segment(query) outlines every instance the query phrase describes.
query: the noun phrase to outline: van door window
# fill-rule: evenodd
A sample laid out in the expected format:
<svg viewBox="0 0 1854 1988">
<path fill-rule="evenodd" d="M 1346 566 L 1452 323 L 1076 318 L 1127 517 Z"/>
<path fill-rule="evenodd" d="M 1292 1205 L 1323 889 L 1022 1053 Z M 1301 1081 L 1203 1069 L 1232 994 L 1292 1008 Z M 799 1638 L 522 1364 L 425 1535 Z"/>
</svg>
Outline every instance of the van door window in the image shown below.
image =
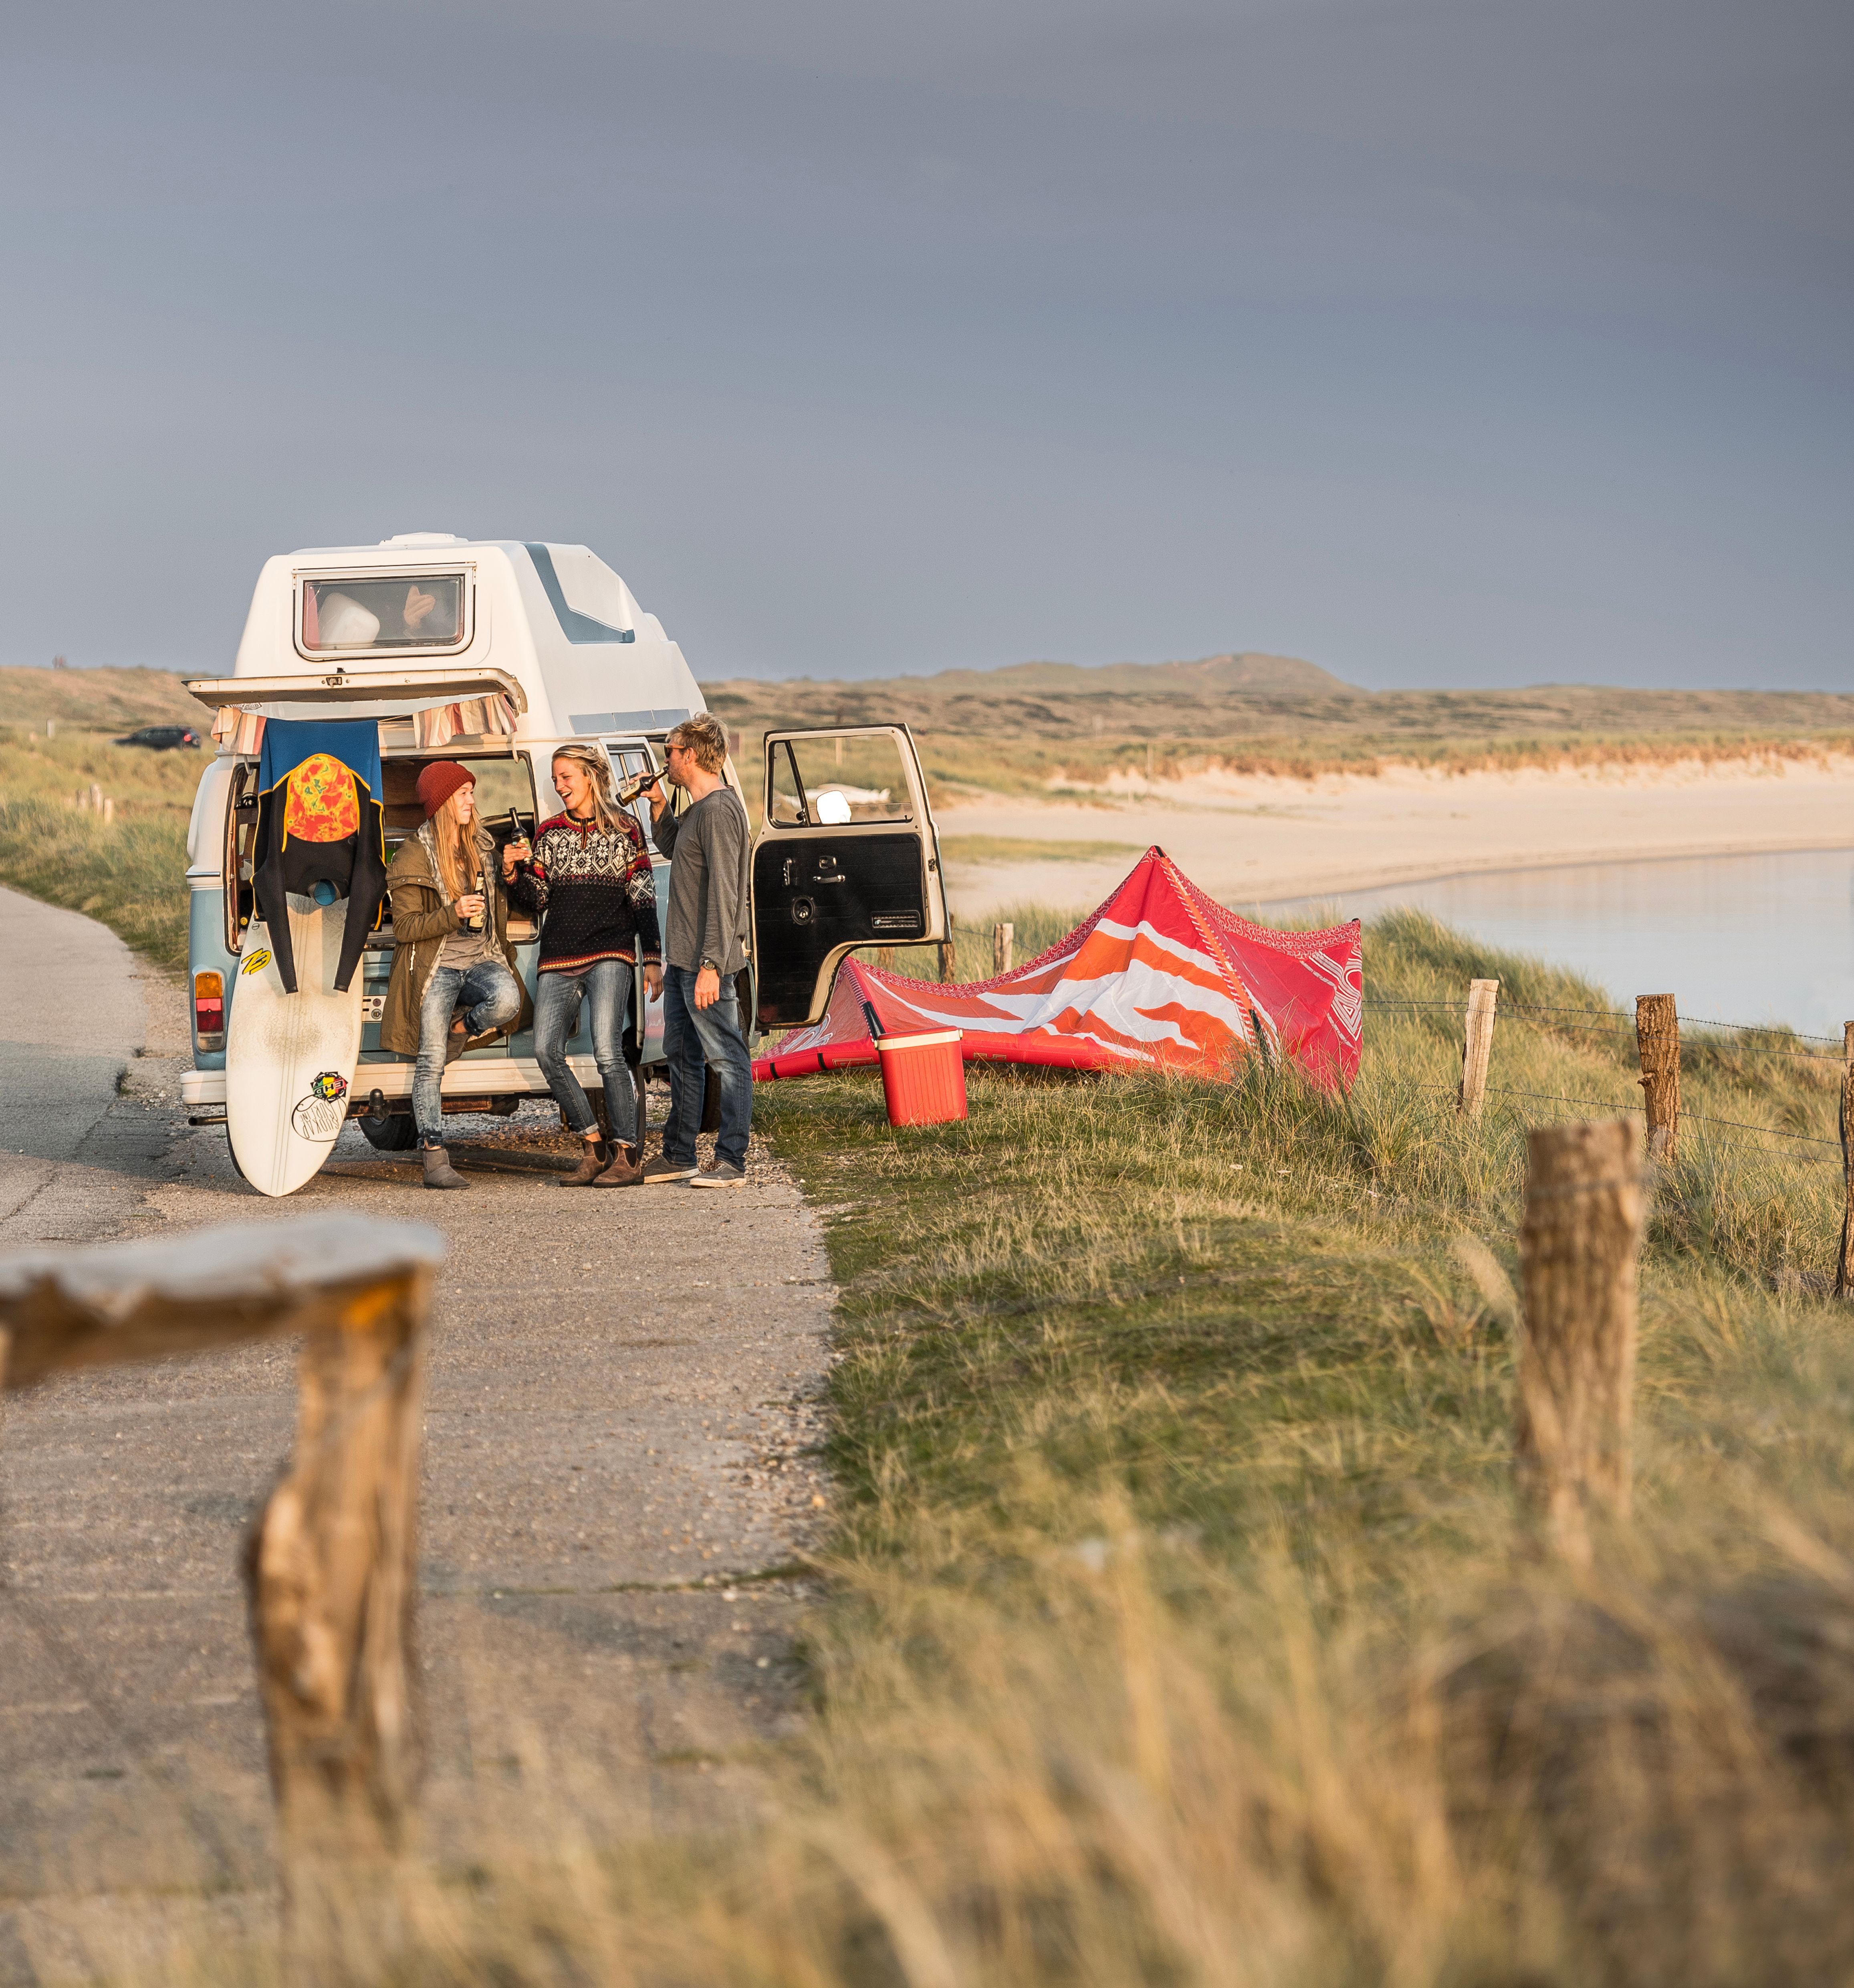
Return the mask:
<svg viewBox="0 0 1854 1988">
<path fill-rule="evenodd" d="M 908 823 L 913 819 L 909 785 L 900 741 L 892 732 L 884 731 L 782 739 L 770 759 L 768 816 L 774 823 L 787 826 L 826 827 L 872 823 Z"/>
<path fill-rule="evenodd" d="M 615 793 L 622 790 L 626 783 L 647 772 L 660 771 L 660 759 L 647 742 L 640 740 L 608 740 L 603 742 L 613 770 Z M 652 813 L 649 803 L 640 796 L 628 804 L 643 833 L 647 846 L 653 854 L 657 853 L 652 831 Z"/>
</svg>

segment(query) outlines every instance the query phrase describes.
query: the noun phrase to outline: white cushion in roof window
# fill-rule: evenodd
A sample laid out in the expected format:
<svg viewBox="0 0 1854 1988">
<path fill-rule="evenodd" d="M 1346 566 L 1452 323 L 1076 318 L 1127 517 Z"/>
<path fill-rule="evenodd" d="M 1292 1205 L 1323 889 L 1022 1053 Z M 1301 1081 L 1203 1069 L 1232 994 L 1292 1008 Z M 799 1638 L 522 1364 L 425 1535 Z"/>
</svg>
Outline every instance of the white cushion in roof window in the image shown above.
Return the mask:
<svg viewBox="0 0 1854 1988">
<path fill-rule="evenodd" d="M 381 626 L 379 618 L 350 597 L 338 592 L 323 596 L 318 600 L 320 645 L 321 648 L 366 647 L 373 645 Z"/>
</svg>

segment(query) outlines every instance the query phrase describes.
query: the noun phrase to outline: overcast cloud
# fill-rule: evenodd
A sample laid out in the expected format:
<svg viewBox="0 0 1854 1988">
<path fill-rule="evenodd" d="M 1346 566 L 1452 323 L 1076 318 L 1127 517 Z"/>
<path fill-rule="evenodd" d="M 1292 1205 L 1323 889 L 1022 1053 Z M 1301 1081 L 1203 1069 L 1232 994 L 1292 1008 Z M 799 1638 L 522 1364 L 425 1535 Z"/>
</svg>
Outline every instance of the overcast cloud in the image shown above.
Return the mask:
<svg viewBox="0 0 1854 1988">
<path fill-rule="evenodd" d="M 420 529 L 588 543 L 660 614 L 700 674 L 877 674 L 1053 657 L 1086 663 L 1279 649 L 1371 685 L 1565 681 L 1846 685 L 1854 602 L 1854 8 L 1819 0 L 1207 4 L 1207 0 L 955 0 L 937 5 L 403 1 L 297 7 L 181 4 L 8 9 L 0 94 L 1 661 L 225 667 L 266 554 Z"/>
</svg>

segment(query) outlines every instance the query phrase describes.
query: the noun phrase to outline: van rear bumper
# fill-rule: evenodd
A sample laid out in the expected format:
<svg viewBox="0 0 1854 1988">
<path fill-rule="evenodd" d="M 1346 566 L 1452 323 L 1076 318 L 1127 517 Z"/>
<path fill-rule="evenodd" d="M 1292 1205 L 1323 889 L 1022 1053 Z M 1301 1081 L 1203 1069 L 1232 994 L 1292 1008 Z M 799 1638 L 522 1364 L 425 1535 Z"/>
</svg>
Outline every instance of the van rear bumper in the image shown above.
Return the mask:
<svg viewBox="0 0 1854 1988">
<path fill-rule="evenodd" d="M 528 1095 L 545 1097 L 550 1094 L 537 1061 L 532 1058 L 471 1057 L 450 1066 L 444 1073 L 441 1089 L 444 1097 Z M 350 1090 L 350 1111 L 364 1106 L 377 1088 L 388 1101 L 410 1100 L 414 1069 L 412 1062 L 363 1063 L 356 1067 Z M 187 1107 L 225 1105 L 227 1073 L 221 1068 L 183 1072 L 181 1088 L 181 1103 Z M 594 1060 L 589 1057 L 569 1057 L 569 1067 L 587 1090 L 601 1089 L 603 1084 Z"/>
</svg>

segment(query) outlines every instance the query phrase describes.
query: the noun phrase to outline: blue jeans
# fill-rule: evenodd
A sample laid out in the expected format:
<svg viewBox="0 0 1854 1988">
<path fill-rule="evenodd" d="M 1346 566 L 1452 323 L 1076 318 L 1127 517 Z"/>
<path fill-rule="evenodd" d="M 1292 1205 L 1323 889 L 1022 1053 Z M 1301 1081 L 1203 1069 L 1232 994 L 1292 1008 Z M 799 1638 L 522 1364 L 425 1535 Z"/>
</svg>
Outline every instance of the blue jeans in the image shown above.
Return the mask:
<svg viewBox="0 0 1854 1988">
<path fill-rule="evenodd" d="M 547 971 L 538 974 L 534 1024 L 535 1057 L 552 1095 L 575 1134 L 583 1135 L 595 1128 L 596 1118 L 581 1084 L 568 1064 L 566 1046 L 576 1025 L 583 993 L 589 997 L 593 1054 L 604 1086 L 605 1107 L 613 1139 L 625 1145 L 637 1143 L 634 1080 L 623 1055 L 622 1040 L 632 994 L 633 968 L 630 962 L 616 958 L 598 961 L 581 977 Z"/>
<path fill-rule="evenodd" d="M 738 1015 L 735 975 L 721 975 L 719 999 L 705 1011 L 695 1009 L 694 998 L 697 972 L 665 964 L 664 982 L 664 1046 L 672 1096 L 663 1141 L 663 1155 L 677 1165 L 694 1165 L 704 1096 L 706 1067 L 714 1064 L 721 1078 L 721 1116 L 716 1147 L 717 1160 L 745 1170 L 751 1114 L 752 1078 L 751 1058 Z"/>
<path fill-rule="evenodd" d="M 464 1007 L 467 1034 L 474 1035 L 514 1023 L 522 1012 L 522 986 L 503 960 L 494 958 L 478 962 L 465 970 L 437 965 L 432 972 L 420 1003 L 420 1045 L 415 1067 L 412 1095 L 414 1120 L 422 1145 L 434 1146 L 444 1143 L 441 1087 L 450 1026 L 456 1009 Z"/>
</svg>

